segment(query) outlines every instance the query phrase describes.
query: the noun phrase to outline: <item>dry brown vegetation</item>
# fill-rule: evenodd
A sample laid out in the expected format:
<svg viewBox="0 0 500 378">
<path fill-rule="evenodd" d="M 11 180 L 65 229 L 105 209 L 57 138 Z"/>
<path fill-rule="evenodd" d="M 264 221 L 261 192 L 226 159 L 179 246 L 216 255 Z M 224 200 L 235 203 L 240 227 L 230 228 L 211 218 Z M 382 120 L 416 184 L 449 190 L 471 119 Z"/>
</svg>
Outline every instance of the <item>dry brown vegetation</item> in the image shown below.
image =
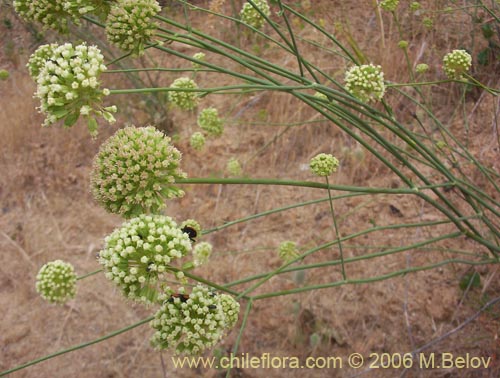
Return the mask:
<svg viewBox="0 0 500 378">
<path fill-rule="evenodd" d="M 32 97 L 35 87 L 23 65 L 37 44 L 32 33 L 13 13 L 8 5 L 2 5 L 0 67 L 9 70 L 11 77 L 0 84 L 0 248 L 0 307 L 3 311 L 0 326 L 0 371 L 70 346 L 89 341 L 147 317 L 152 310 L 126 302 L 102 274 L 80 281 L 76 299 L 63 307 L 46 304 L 35 292 L 34 279 L 41 264 L 59 257 L 72 263 L 80 275 L 99 269 L 95 256 L 103 244 L 103 237 L 121 224 L 122 218 L 107 213 L 92 200 L 87 186 L 92 159 L 101 143 L 118 128 L 130 122 L 138 126 L 154 123 L 156 115 L 137 98 L 117 97 L 119 104 L 133 108 L 125 117 L 118 114 L 116 127 L 103 126 L 96 141 L 90 138 L 83 123 L 69 130 L 56 127 L 41 129 L 42 116 L 35 112 L 36 102 Z M 257 301 L 244 331 L 239 350 L 257 357 L 266 352 L 279 356 L 344 356 L 357 351 L 366 357 L 373 352 L 403 353 L 412 351 L 446 333 L 477 312 L 485 299 L 499 296 L 498 265 L 472 268 L 452 263 L 437 269 L 410 274 L 371 284 L 350 285 Z M 172 110 L 167 121 L 156 125 L 177 138 L 177 146 L 183 153 L 183 167 L 190 177 L 222 176 L 229 157 L 239 157 L 246 176 L 314 180 L 304 165 L 318 152 L 332 152 L 341 159 L 341 168 L 333 178 L 338 184 L 396 188 L 401 183 L 383 166 L 335 126 L 320 119 L 315 112 L 289 95 L 266 92 L 242 96 L 208 96 L 202 106 L 215 105 L 226 119 L 226 129 L 222 138 L 209 140 L 204 151 L 196 152 L 189 147 L 188 138 L 195 129 L 195 115 Z M 284 240 L 295 240 L 302 251 L 333 239 L 328 204 L 320 203 L 229 227 L 205 237 L 216 250 L 210 263 L 195 272 L 199 275 L 222 284 L 281 266 L 276 247 Z M 221 377 L 226 373 L 217 370 L 173 369 L 168 353 L 153 351 L 149 344 L 150 328 L 143 326 L 104 342 L 36 365 L 16 373 L 11 377 L 191 377 L 198 376 Z M 256 186 L 185 185 L 186 197 L 168 204 L 167 213 L 177 219 L 196 218 L 206 229 L 262 211 L 326 196 L 324 192 L 303 188 Z M 345 43 L 347 34 L 353 36 L 366 57 L 383 66 L 386 80 L 403 83 L 409 80 L 401 49 L 397 49 L 397 29 L 388 14 L 382 14 L 383 36 L 371 1 L 294 1 L 310 18 L 322 19 L 328 31 L 336 32 Z M 499 171 L 499 146 L 494 132 L 499 99 L 475 90 L 466 95 L 465 104 L 469 133 L 465 136 L 459 86 L 449 84 L 425 90 L 435 113 L 460 138 L 468 137 L 471 152 L 485 164 Z M 479 38 L 478 27 L 462 12 L 435 14 L 435 25 L 430 31 L 423 27 L 420 18 L 401 12 L 402 22 L 409 44 L 410 59 L 429 64 L 428 79 L 441 78 L 441 57 L 453 48 L 467 46 L 479 51 L 484 42 Z M 424 351 L 493 357 L 491 368 L 478 370 L 409 370 L 405 377 L 498 377 L 500 373 L 499 306 L 482 314 L 464 328 Z M 343 235 L 375 225 L 438 219 L 429 207 L 412 197 L 378 196 L 337 199 L 335 207 Z M 463 238 L 434 243 L 432 247 L 350 264 L 345 267 L 350 278 L 363 278 L 450 258 L 447 249 L 482 252 L 482 247 Z M 401 246 L 418 241 L 421 235 L 436 235 L 452 231 L 451 225 L 406 232 L 395 230 L 370 234 L 345 248 L 348 258 L 387 246 Z M 377 377 L 400 376 L 400 370 L 294 370 L 236 369 L 234 377 L 284 376 L 331 377 Z M 277 276 L 261 288 L 261 292 L 295 287 L 298 279 L 313 285 L 341 279 L 339 268 L 308 270 L 302 278 L 291 273 Z M 340 80 L 346 67 L 339 58 L 328 52 L 311 48 L 300 52 Z M 240 41 L 253 45 L 260 56 L 293 68 L 297 62 L 262 40 L 243 33 Z M 229 23 L 195 12 L 191 19 L 194 26 L 204 28 L 217 37 L 234 41 L 234 32 Z M 387 99 L 399 118 L 415 128 L 412 104 L 391 90 Z M 478 79 L 498 89 L 499 63 L 475 69 Z M 463 291 L 458 287 L 463 275 L 477 270 L 481 277 L 481 287 Z M 231 82 L 219 74 L 197 74 L 198 85 L 208 87 Z M 185 67 L 188 63 L 172 57 L 152 56 L 167 67 Z M 307 263 L 325 261 L 339 252 L 331 248 L 308 258 Z M 326 45 L 327 41 L 305 26 L 297 35 Z M 165 73 L 153 77 L 157 85 L 169 85 L 177 74 Z M 229 352 L 237 335 L 237 327 L 218 347 Z M 124 78 L 116 75 L 106 84 L 112 88 L 131 86 Z M 428 1 L 421 4 L 437 10 L 449 5 L 447 1 Z M 231 14 L 230 2 L 212 1 L 221 4 L 221 11 Z M 176 49 L 192 55 L 197 50 L 174 45 Z M 172 17 L 181 17 L 178 7 L 171 6 Z M 310 340 L 319 334 L 321 341 L 315 345 Z M 208 54 L 207 60 L 220 58 Z M 283 133 L 287 124 L 295 125 Z"/>
</svg>

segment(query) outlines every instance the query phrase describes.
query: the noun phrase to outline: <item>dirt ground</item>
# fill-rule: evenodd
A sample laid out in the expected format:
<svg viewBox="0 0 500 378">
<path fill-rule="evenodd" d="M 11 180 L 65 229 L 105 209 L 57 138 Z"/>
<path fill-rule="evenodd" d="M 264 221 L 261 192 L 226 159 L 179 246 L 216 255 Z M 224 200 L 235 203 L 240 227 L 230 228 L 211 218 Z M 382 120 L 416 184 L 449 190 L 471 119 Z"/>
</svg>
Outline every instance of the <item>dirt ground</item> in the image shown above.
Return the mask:
<svg viewBox="0 0 500 378">
<path fill-rule="evenodd" d="M 342 162 L 334 178 L 336 184 L 376 187 L 398 187 L 398 179 L 334 125 L 319 119 L 310 108 L 285 94 L 267 92 L 240 96 L 207 96 L 202 106 L 216 106 L 226 120 L 224 136 L 209 140 L 204 150 L 196 153 L 187 143 L 196 126 L 195 115 L 172 110 L 164 122 L 136 97 L 117 96 L 118 107 L 130 107 L 126 116 L 117 115 L 117 125 L 101 127 L 98 139 L 92 140 L 82 123 L 70 129 L 40 127 L 44 117 L 36 112 L 35 86 L 23 65 L 37 45 L 55 37 L 50 33 L 38 41 L 35 32 L 18 20 L 4 1 L 1 7 L 0 67 L 8 70 L 11 78 L 0 83 L 0 305 L 0 372 L 31 360 L 105 335 L 151 316 L 152 309 L 127 302 L 101 273 L 79 281 L 77 297 L 64 306 L 49 305 L 36 293 L 34 282 L 39 268 L 47 261 L 62 259 L 72 263 L 80 276 L 100 268 L 94 255 L 103 247 L 103 238 L 123 222 L 119 216 L 108 214 L 94 202 L 89 190 L 89 176 L 93 158 L 102 142 L 119 128 L 131 123 L 139 126 L 154 123 L 175 138 L 177 147 L 183 154 L 182 168 L 192 177 L 228 176 L 224 169 L 229 158 L 239 157 L 246 177 L 316 181 L 306 167 L 311 157 L 320 152 L 333 152 Z M 295 356 L 303 361 L 308 357 L 341 357 L 344 365 L 328 369 L 233 369 L 233 377 L 418 377 L 500 377 L 499 304 L 469 321 L 487 301 L 500 296 L 499 265 L 465 265 L 453 263 L 434 269 L 411 273 L 368 284 L 352 284 L 255 301 L 243 332 L 238 353 L 252 355 Z M 195 274 L 222 284 L 280 267 L 277 249 L 281 241 L 294 240 L 302 251 L 333 239 L 328 203 L 292 209 L 222 229 L 203 238 L 214 245 L 214 257 Z M 146 324 L 106 341 L 43 362 L 10 375 L 14 377 L 224 377 L 224 370 L 195 368 L 174 369 L 169 352 L 155 352 L 148 343 L 153 331 Z M 222 185 L 185 185 L 186 197 L 169 202 L 166 213 L 179 221 L 193 217 L 206 229 L 267 210 L 325 197 L 323 190 L 274 186 Z M 374 226 L 441 219 L 432 208 L 411 196 L 374 195 L 335 200 L 339 228 L 344 236 Z M 399 50 L 389 55 L 380 50 L 380 27 L 367 1 L 297 2 L 312 17 L 321 17 L 327 26 L 344 21 L 366 54 L 385 68 L 387 81 L 406 81 Z M 449 259 L 463 252 L 476 256 L 486 253 L 483 247 L 465 238 L 456 238 L 401 253 L 353 262 L 346 266 L 347 276 L 353 281 Z M 472 94 L 465 100 L 471 153 L 488 166 L 499 171 L 499 147 L 494 137 L 493 121 L 498 117 L 499 100 L 490 96 Z M 452 225 L 404 230 L 393 229 L 364 235 L 345 245 L 346 259 L 414 243 L 420 240 L 454 231 Z M 460 23 L 441 19 L 432 31 L 425 31 L 403 19 L 411 32 L 412 56 L 423 54 L 435 73 L 439 68 L 441 53 L 458 44 Z M 375 369 L 377 355 L 386 354 L 396 356 L 421 349 L 424 359 L 449 353 L 455 357 L 492 357 L 489 368 L 419 369 L 416 358 L 410 369 Z M 256 294 L 293 288 L 298 284 L 315 285 L 341 280 L 340 267 L 309 269 L 303 276 L 292 272 L 276 276 L 257 290 Z M 466 137 L 456 111 L 458 89 L 451 86 L 435 89 L 431 94 L 437 115 L 449 121 L 450 130 L 461 137 Z M 195 27 L 202 24 L 219 39 L 231 33 L 228 25 L 202 15 L 191 19 Z M 262 41 L 243 35 L 242 40 L 265 58 L 274 58 L 291 68 L 296 62 L 284 60 Z M 327 50 L 313 55 L 333 76 L 344 70 Z M 410 119 L 409 104 L 395 94 L 389 101 L 401 119 Z M 242 320 L 215 350 L 220 354 L 229 354 L 236 339 Z M 336 258 L 338 250 L 332 247 L 308 257 L 303 263 L 318 263 Z M 491 86 L 498 88 L 499 64 L 477 74 Z M 384 17 L 387 49 L 397 45 L 396 26 Z M 478 272 L 482 284 L 462 290 L 459 285 L 465 275 Z M 197 85 L 210 87 L 220 83 L 221 77 L 198 74 Z M 353 352 L 365 357 L 365 365 L 355 370 L 346 363 Z M 123 77 L 106 82 L 111 89 L 131 86 Z M 170 73 L 154 78 L 159 85 L 168 85 L 178 74 Z M 186 63 L 171 57 L 163 59 L 163 65 L 180 68 Z M 301 37 L 322 39 L 305 27 Z M 191 54 L 197 51 L 173 44 L 175 48 Z M 298 124 L 278 138 L 285 125 Z M 230 2 L 219 2 L 230 13 Z M 434 2 L 436 8 L 447 4 Z"/>
</svg>

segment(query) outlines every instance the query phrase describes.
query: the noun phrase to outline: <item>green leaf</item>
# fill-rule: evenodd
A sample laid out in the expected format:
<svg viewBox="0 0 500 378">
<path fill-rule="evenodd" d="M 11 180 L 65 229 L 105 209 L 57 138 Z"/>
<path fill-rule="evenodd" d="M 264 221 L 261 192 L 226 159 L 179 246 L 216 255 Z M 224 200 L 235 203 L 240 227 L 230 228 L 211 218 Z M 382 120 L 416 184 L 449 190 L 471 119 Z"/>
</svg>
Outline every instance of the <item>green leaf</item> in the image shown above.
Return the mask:
<svg viewBox="0 0 500 378">
<path fill-rule="evenodd" d="M 469 288 L 475 288 L 480 287 L 480 275 L 476 272 L 471 272 L 473 273 L 468 273 L 462 277 L 462 278 L 459 283 L 459 285 L 460 289 L 464 291 Z"/>
<path fill-rule="evenodd" d="M 490 59 L 489 58 L 489 48 L 485 48 L 477 54 L 477 59 L 479 64 L 484 66 L 488 65 Z"/>
<path fill-rule="evenodd" d="M 75 112 L 70 114 L 65 118 L 64 122 L 64 126 L 66 127 L 70 127 L 74 125 L 77 121 L 79 117 L 79 113 Z"/>
</svg>

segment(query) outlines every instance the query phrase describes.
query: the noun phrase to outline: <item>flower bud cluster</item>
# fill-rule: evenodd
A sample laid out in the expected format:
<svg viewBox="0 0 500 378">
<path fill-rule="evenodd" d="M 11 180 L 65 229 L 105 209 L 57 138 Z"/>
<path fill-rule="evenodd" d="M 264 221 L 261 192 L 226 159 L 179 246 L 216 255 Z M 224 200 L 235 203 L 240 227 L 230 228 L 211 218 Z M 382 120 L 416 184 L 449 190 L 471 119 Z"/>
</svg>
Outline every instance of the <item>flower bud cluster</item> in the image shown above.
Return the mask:
<svg viewBox="0 0 500 378">
<path fill-rule="evenodd" d="M 177 354 L 196 355 L 213 346 L 220 340 L 227 330 L 233 327 L 237 320 L 239 311 L 239 305 L 231 296 L 223 294 L 217 294 L 205 286 L 197 285 L 188 296 L 184 292 L 173 294 L 165 300 L 150 324 L 155 331 L 151 339 L 151 344 L 158 349 L 171 349 Z"/>
<path fill-rule="evenodd" d="M 94 197 L 109 212 L 120 214 L 127 218 L 144 213 L 158 213 L 165 205 L 164 201 L 171 198 L 184 196 L 184 192 L 173 185 L 176 179 L 185 178 L 186 174 L 180 169 L 181 154 L 171 143 L 171 139 L 153 127 L 136 128 L 132 126 L 119 130 L 102 145 L 99 152 L 94 159 L 91 175 L 91 190 Z"/>
<path fill-rule="evenodd" d="M 399 0 L 382 0 L 379 5 L 383 10 L 391 12 L 395 11 L 399 3 Z"/>
<path fill-rule="evenodd" d="M 285 241 L 280 244 L 279 249 L 279 257 L 286 263 L 287 263 L 295 259 L 299 256 L 299 252 L 297 250 L 296 243 L 292 241 Z"/>
<path fill-rule="evenodd" d="M 208 135 L 217 137 L 222 135 L 223 131 L 223 122 L 219 116 L 217 109 L 212 107 L 209 107 L 202 110 L 198 116 L 197 121 L 200 128 L 205 131 Z"/>
<path fill-rule="evenodd" d="M 211 244 L 207 242 L 203 242 L 196 244 L 196 245 L 193 250 L 194 266 L 197 267 L 207 263 L 212 252 L 213 248 Z"/>
<path fill-rule="evenodd" d="M 70 43 L 60 45 L 54 44 L 41 46 L 32 56 L 29 61 L 28 66 L 31 75 L 35 78 L 37 85 L 36 97 L 40 99 L 40 111 L 47 116 L 42 126 L 48 126 L 64 118 L 65 127 L 70 127 L 83 115 L 89 117 L 89 130 L 93 136 L 97 133 L 97 126 L 95 119 L 91 117 L 92 113 L 101 116 L 111 123 L 116 121 L 111 113 L 117 112 L 115 106 L 101 108 L 102 98 L 110 93 L 108 89 L 100 89 L 99 75 L 107 69 L 103 62 L 104 58 L 99 49 L 94 46 L 88 46 L 84 43 L 74 46 Z"/>
<path fill-rule="evenodd" d="M 445 73 L 449 79 L 459 79 L 463 78 L 463 74 L 467 72 L 471 67 L 472 62 L 472 58 L 470 54 L 464 50 L 453 50 L 453 51 L 445 55 L 443 59 L 443 66 Z"/>
<path fill-rule="evenodd" d="M 106 32 L 108 41 L 125 51 L 130 51 L 135 56 L 143 55 L 145 45 L 149 43 L 155 32 L 157 25 L 152 19 L 161 11 L 161 7 L 156 0 L 118 0 L 111 8 L 106 21 Z"/>
<path fill-rule="evenodd" d="M 105 239 L 105 247 L 99 254 L 99 261 L 105 269 L 105 276 L 119 286 L 126 297 L 131 299 L 149 303 L 156 303 L 163 289 L 161 282 L 166 276 L 176 259 L 180 259 L 188 254 L 192 248 L 188 235 L 184 233 L 170 217 L 161 215 L 147 215 L 143 214 L 126 222 Z"/>
<path fill-rule="evenodd" d="M 258 10 L 253 7 L 251 3 L 245 2 L 240 12 L 241 21 L 259 30 L 265 23 L 265 19 Z M 268 17 L 271 15 L 270 8 L 266 0 L 253 0 L 254 3 L 261 12 Z"/>
<path fill-rule="evenodd" d="M 385 92 L 384 75 L 381 70 L 381 66 L 376 66 L 372 64 L 367 65 L 355 66 L 346 72 L 345 78 L 346 88 L 350 93 L 362 101 L 366 102 L 374 100 L 381 100 Z"/>
<path fill-rule="evenodd" d="M 198 88 L 195 82 L 191 79 L 187 77 L 182 77 L 175 80 L 169 87 L 175 90 L 168 92 L 168 97 L 170 102 L 176 106 L 183 110 L 193 110 L 197 106 L 198 102 L 198 93 L 195 91 L 182 91 L 185 89 L 196 89 Z"/>
<path fill-rule="evenodd" d="M 328 176 L 332 173 L 336 171 L 339 165 L 339 162 L 337 158 L 330 154 L 320 153 L 311 159 L 310 164 L 310 168 L 313 173 L 318 176 Z"/>
<path fill-rule="evenodd" d="M 77 277 L 71 264 L 60 260 L 55 260 L 42 266 L 36 278 L 36 290 L 44 299 L 52 303 L 62 304 L 75 297 L 76 291 L 76 279 Z"/>
</svg>

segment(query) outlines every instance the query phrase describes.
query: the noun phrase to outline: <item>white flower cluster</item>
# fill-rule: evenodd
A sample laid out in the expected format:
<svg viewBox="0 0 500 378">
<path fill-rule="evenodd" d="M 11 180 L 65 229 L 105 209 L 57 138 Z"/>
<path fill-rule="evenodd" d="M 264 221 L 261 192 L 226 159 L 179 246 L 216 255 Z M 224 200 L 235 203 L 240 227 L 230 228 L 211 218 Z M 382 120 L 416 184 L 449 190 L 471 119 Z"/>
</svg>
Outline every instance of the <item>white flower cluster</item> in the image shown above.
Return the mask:
<svg viewBox="0 0 500 378">
<path fill-rule="evenodd" d="M 385 92 L 384 75 L 381 69 L 381 66 L 376 66 L 372 64 L 367 65 L 355 66 L 346 72 L 345 78 L 346 88 L 350 93 L 362 101 L 366 102 L 374 100 L 381 100 Z"/>
<path fill-rule="evenodd" d="M 443 59 L 443 66 L 445 73 L 449 79 L 459 79 L 463 78 L 463 74 L 467 72 L 471 67 L 472 62 L 472 58 L 470 54 L 464 50 L 453 50 L 453 51 L 445 55 Z"/>
<path fill-rule="evenodd" d="M 151 19 L 161 11 L 161 7 L 156 0 L 117 0 L 116 4 L 112 6 L 106 21 L 106 33 L 109 42 L 117 46 L 124 51 L 130 51 L 135 56 L 139 56 L 144 54 L 144 46 L 149 43 L 155 32 L 157 24 Z"/>
<path fill-rule="evenodd" d="M 151 344 L 158 349 L 173 349 L 174 353 L 179 354 L 196 355 L 213 346 L 217 343 L 228 329 L 233 327 L 237 320 L 239 311 L 239 304 L 229 295 L 219 295 L 204 286 L 197 285 L 189 295 L 182 292 L 178 294 L 173 294 L 166 299 L 150 324 L 152 328 L 156 330 L 151 339 Z"/>
<path fill-rule="evenodd" d="M 316 175 L 321 177 L 325 177 L 330 175 L 338 169 L 339 163 L 338 159 L 332 155 L 324 153 L 320 153 L 311 159 L 310 164 L 310 168 L 312 172 Z"/>
<path fill-rule="evenodd" d="M 265 19 L 258 10 L 253 7 L 251 3 L 245 2 L 240 12 L 241 21 L 257 29 L 259 29 L 265 24 Z M 269 17 L 271 13 L 270 8 L 266 0 L 252 0 L 257 7 L 265 16 Z"/>
<path fill-rule="evenodd" d="M 61 260 L 55 260 L 42 266 L 37 276 L 36 289 L 39 294 L 46 300 L 52 303 L 62 304 L 75 297 L 76 291 L 76 278 L 77 278 L 72 265 Z"/>
<path fill-rule="evenodd" d="M 156 303 L 163 288 L 161 282 L 171 270 L 171 264 L 176 260 L 181 258 L 193 249 L 188 235 L 181 230 L 173 219 L 167 216 L 159 215 L 141 215 L 131 219 L 105 238 L 105 248 L 99 252 L 99 261 L 104 267 L 106 277 L 120 287 L 125 296 L 132 299 L 148 303 Z M 176 274 L 176 278 L 181 279 L 182 275 Z"/>
<path fill-rule="evenodd" d="M 190 144 L 192 148 L 199 151 L 204 147 L 206 140 L 204 135 L 200 132 L 195 132 L 191 135 L 190 140 Z"/>
<path fill-rule="evenodd" d="M 199 97 L 197 91 L 183 91 L 183 89 L 196 89 L 198 88 L 195 82 L 191 79 L 187 77 L 182 77 L 174 80 L 174 81 L 169 87 L 175 90 L 168 92 L 168 97 L 170 102 L 176 106 L 183 110 L 192 110 L 197 106 Z"/>
<path fill-rule="evenodd" d="M 211 244 L 207 242 L 201 242 L 196 245 L 193 250 L 194 264 L 195 267 L 197 267 L 207 263 L 212 252 L 213 248 Z"/>
<path fill-rule="evenodd" d="M 36 75 L 37 89 L 35 95 L 41 102 L 39 110 L 47 116 L 42 126 L 48 126 L 64 118 L 65 127 L 71 127 L 78 119 L 80 115 L 89 116 L 93 113 L 102 117 L 112 124 L 115 120 L 111 113 L 117 112 L 115 106 L 103 108 L 100 106 L 103 96 L 110 94 L 108 89 L 100 90 L 99 75 L 106 70 L 103 56 L 98 48 L 94 46 L 88 46 L 84 43 L 74 47 L 70 42 L 62 45 L 52 44 L 43 46 L 34 53 L 28 64 L 32 75 Z M 97 125 L 93 117 L 89 121 L 89 131 L 95 136 Z"/>
</svg>

